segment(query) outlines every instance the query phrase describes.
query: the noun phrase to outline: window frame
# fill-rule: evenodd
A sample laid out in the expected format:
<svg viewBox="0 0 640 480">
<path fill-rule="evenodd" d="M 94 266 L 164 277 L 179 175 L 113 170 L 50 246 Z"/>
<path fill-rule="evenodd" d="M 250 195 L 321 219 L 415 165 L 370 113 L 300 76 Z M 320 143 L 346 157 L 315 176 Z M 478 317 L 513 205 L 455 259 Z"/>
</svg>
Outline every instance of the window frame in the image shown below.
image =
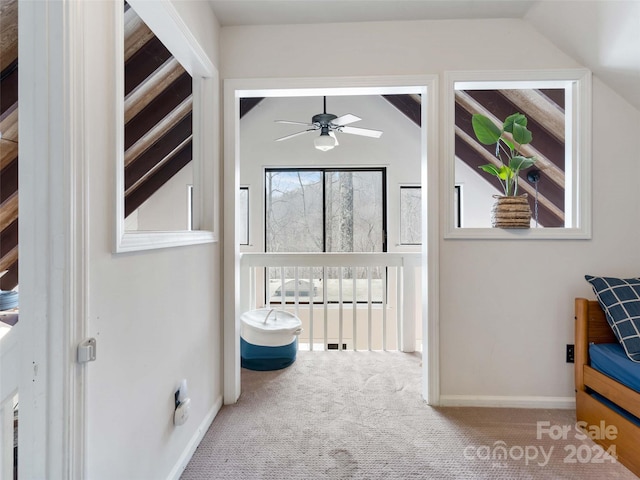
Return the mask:
<svg viewBox="0 0 640 480">
<path fill-rule="evenodd" d="M 266 175 L 270 172 L 288 172 L 307 171 L 322 172 L 323 194 L 323 248 L 322 252 L 311 252 L 314 253 L 326 253 L 327 240 L 326 237 L 326 194 L 325 196 L 326 176 L 326 172 L 380 172 L 382 177 L 381 179 L 382 193 L 382 207 L 383 211 L 382 226 L 383 240 L 381 253 L 388 252 L 388 225 L 387 221 L 388 217 L 387 212 L 388 208 L 387 201 L 387 167 L 383 166 L 378 167 L 374 166 L 368 167 L 364 166 L 361 167 L 265 167 L 263 177 L 264 188 L 263 235 L 263 248 L 265 253 L 271 253 L 267 251 L 267 229 L 268 225 L 267 212 L 267 188 Z M 351 253 L 360 253 L 358 252 L 348 252 Z"/>
<path fill-rule="evenodd" d="M 586 69 L 564 69 L 566 70 L 504 71 L 445 71 L 445 110 L 443 142 L 445 155 L 443 195 L 444 205 L 444 239 L 591 239 L 591 139 L 592 121 L 591 90 L 591 72 Z M 571 134 L 569 138 L 571 153 L 570 164 L 566 165 L 567 179 L 567 188 L 571 189 L 572 226 L 561 228 L 536 228 L 526 229 L 474 228 L 456 227 L 454 219 L 454 194 L 455 176 L 455 96 L 456 84 L 468 84 L 468 89 L 495 89 L 517 86 L 521 88 L 539 88 L 542 82 L 551 87 L 570 89 L 570 102 L 566 107 L 569 112 Z"/>
</svg>

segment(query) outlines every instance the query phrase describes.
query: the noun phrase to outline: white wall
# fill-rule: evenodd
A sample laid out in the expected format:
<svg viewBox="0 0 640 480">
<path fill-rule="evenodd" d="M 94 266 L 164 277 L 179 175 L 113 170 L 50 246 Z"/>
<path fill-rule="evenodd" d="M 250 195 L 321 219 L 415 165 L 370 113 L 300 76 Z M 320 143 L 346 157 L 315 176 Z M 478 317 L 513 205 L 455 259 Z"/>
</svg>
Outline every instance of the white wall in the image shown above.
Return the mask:
<svg viewBox="0 0 640 480">
<path fill-rule="evenodd" d="M 88 273 L 90 284 L 88 334 L 97 339 L 97 360 L 88 366 L 88 440 L 86 462 L 87 479 L 160 479 L 175 474 L 185 453 L 220 406 L 222 390 L 221 369 L 222 355 L 220 309 L 220 247 L 218 243 L 113 255 L 115 221 L 115 146 L 116 105 L 121 99 L 114 98 L 114 66 L 110 60 L 114 58 L 114 2 L 87 2 L 84 7 L 87 15 L 85 44 L 87 105 L 84 115 L 88 133 L 89 187 L 90 244 Z M 217 22 L 205 2 L 181 2 L 178 7 L 186 22 L 194 16 L 202 20 L 191 31 L 212 60 L 217 59 Z M 184 426 L 173 427 L 174 392 L 182 378 L 187 378 L 192 407 L 190 418 Z"/>
<path fill-rule="evenodd" d="M 564 403 L 573 396 L 573 367 L 564 362 L 565 344 L 573 342 L 573 298 L 577 295 L 592 296 L 583 274 L 637 275 L 640 256 L 639 191 L 636 187 L 640 163 L 635 142 L 640 125 L 640 113 L 596 78 L 593 87 L 593 239 L 588 241 L 515 241 L 443 240 L 440 234 L 440 314 L 441 392 L 446 402 L 475 403 L 503 396 L 511 403 L 540 400 L 540 405 Z M 571 68 L 580 66 L 522 20 L 467 20 L 258 27 L 224 27 L 221 36 L 221 78 L 355 76 L 436 73 L 442 77 L 445 70 Z M 312 39 L 331 38 L 324 49 Z M 510 43 L 504 40 L 513 37 L 526 40 Z M 444 129 L 441 115 L 437 120 L 442 135 Z M 445 161 L 441 141 L 440 160 Z"/>
<path fill-rule="evenodd" d="M 349 112 L 363 119 L 351 126 L 383 130 L 382 136 L 378 139 L 347 134 L 336 134 L 341 145 L 325 153 L 314 148 L 313 141 L 319 133 L 313 132 L 276 143 L 275 139 L 304 130 L 304 126 L 290 125 L 275 123 L 274 120 L 289 120 L 310 122 L 313 115 L 323 111 L 322 97 L 266 98 L 240 121 L 240 184 L 250 187 L 250 243 L 254 246 L 249 251 L 264 251 L 264 167 L 330 167 L 379 166 L 387 168 L 388 221 L 388 251 L 397 251 L 399 224 L 399 185 L 419 183 L 420 171 L 420 128 L 380 96 L 335 96 L 327 98 L 327 112 L 340 116 Z M 420 247 L 413 247 L 416 252 Z M 410 247 L 402 247 L 405 251 Z"/>
<path fill-rule="evenodd" d="M 178 172 L 149 198 L 139 206 L 137 210 L 131 213 L 127 219 L 135 215 L 131 222 L 131 227 L 124 230 L 157 231 L 164 231 L 187 230 L 188 224 L 188 186 L 193 184 L 193 163 L 191 162 Z"/>
</svg>

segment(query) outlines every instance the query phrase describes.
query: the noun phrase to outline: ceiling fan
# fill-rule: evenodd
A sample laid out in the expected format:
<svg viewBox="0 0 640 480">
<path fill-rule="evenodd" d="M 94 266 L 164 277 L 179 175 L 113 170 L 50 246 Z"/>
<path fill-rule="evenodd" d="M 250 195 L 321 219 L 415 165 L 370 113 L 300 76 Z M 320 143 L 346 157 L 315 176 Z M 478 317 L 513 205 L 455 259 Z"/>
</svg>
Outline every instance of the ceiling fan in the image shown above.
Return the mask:
<svg viewBox="0 0 640 480">
<path fill-rule="evenodd" d="M 339 144 L 335 132 L 359 135 L 375 138 L 379 138 L 383 131 L 347 126 L 362 119 L 352 114 L 346 114 L 339 117 L 333 114 L 326 112 L 326 95 L 323 98 L 323 113 L 314 115 L 310 123 L 284 120 L 276 120 L 277 123 L 300 125 L 310 127 L 305 130 L 276 139 L 276 141 L 283 141 L 306 133 L 320 130 L 320 135 L 314 141 L 315 148 L 326 152 Z"/>
</svg>

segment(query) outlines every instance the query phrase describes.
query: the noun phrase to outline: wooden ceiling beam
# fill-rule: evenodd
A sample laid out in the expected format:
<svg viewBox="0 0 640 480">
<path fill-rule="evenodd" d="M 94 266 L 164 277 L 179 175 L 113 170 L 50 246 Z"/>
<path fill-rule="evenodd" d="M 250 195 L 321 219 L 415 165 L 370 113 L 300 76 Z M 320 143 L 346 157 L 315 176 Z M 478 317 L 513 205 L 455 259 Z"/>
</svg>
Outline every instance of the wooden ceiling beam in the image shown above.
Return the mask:
<svg viewBox="0 0 640 480">
<path fill-rule="evenodd" d="M 192 112 L 192 96 L 189 96 L 152 128 L 148 131 L 134 144 L 125 151 L 124 159 L 125 167 L 131 164 L 131 162 L 141 155 L 157 141 L 184 118 L 184 117 Z"/>
<path fill-rule="evenodd" d="M 261 102 L 265 97 L 248 97 L 246 98 L 240 98 L 240 119 L 241 119 Z"/>
<path fill-rule="evenodd" d="M 418 126 L 421 126 L 421 99 L 420 95 L 413 95 L 404 94 L 400 95 L 381 95 L 384 98 Z"/>
<path fill-rule="evenodd" d="M 560 171 L 564 171 L 565 165 L 565 144 L 549 133 L 539 122 L 536 116 L 527 111 L 521 113 L 527 113 L 528 123 L 527 127 L 532 133 L 534 141 L 532 143 L 538 152 L 557 167 Z M 482 105 L 494 114 L 495 118 L 503 120 L 508 116 L 519 111 L 518 107 L 508 100 L 503 94 L 501 90 L 470 90 L 463 92 L 478 104 Z M 547 97 L 541 97 L 546 101 Z"/>
<path fill-rule="evenodd" d="M 18 0 L 0 0 L 0 72 L 2 72 L 18 58 Z"/>
<path fill-rule="evenodd" d="M 5 229 L 13 222 L 18 218 L 18 210 L 19 198 L 17 190 L 3 202 L 0 205 L 0 231 Z"/>
<path fill-rule="evenodd" d="M 129 5 L 125 6 L 124 17 L 124 35 L 125 39 L 124 44 L 124 60 L 127 61 L 145 45 L 150 40 L 154 37 L 154 33 L 150 29 L 132 8 L 126 8 Z"/>
<path fill-rule="evenodd" d="M 192 160 L 192 142 L 189 141 L 168 161 L 164 163 L 151 174 L 146 177 L 144 182 L 129 194 L 125 196 L 125 218 L 134 211 L 148 199 L 163 185 Z"/>
<path fill-rule="evenodd" d="M 0 203 L 5 201 L 18 190 L 18 159 L 17 157 L 0 171 Z"/>
<path fill-rule="evenodd" d="M 127 190 L 139 181 L 173 152 L 179 146 L 192 136 L 192 114 L 189 114 L 178 123 L 125 168 L 125 190 Z"/>
<path fill-rule="evenodd" d="M 18 103 L 16 102 L 8 108 L 0 117 L 0 130 L 3 140 L 11 141 L 17 143 L 19 139 L 18 134 Z"/>
<path fill-rule="evenodd" d="M 502 90 L 501 94 L 517 107 L 519 112 L 527 112 L 528 119 L 532 119 L 564 145 L 565 139 L 565 116 L 564 109 L 560 108 L 556 103 L 550 101 L 548 96 L 543 94 L 538 90 L 524 89 Z"/>
<path fill-rule="evenodd" d="M 521 149 L 522 154 L 528 157 L 536 156 L 536 168 L 542 171 L 555 183 L 564 189 L 565 181 L 564 171 L 562 170 L 539 151 L 530 145 L 524 145 Z M 485 107 L 479 103 L 467 93 L 462 91 L 456 91 L 455 97 L 456 103 L 466 110 L 470 114 L 480 113 L 493 120 L 494 123 L 501 128 L 503 123 Z M 563 159 L 564 157 L 564 148 L 563 150 Z"/>
<path fill-rule="evenodd" d="M 125 95 L 127 95 L 150 76 L 155 71 L 165 62 L 171 57 L 171 54 L 158 38 L 154 36 L 147 42 L 125 62 Z"/>
<path fill-rule="evenodd" d="M 7 68 L 0 73 L 0 115 L 2 115 L 11 108 L 18 102 L 18 62 L 17 57 Z"/>
<path fill-rule="evenodd" d="M 158 93 L 166 89 L 186 71 L 174 57 L 171 57 L 145 80 L 141 83 L 125 97 L 124 105 L 125 115 L 125 123 L 127 123 L 139 113 L 153 101 Z"/>
<path fill-rule="evenodd" d="M 132 119 L 125 124 L 125 149 L 128 149 L 168 115 L 185 100 L 192 96 L 192 78 L 186 71 L 167 88 L 156 96 L 153 100 Z"/>
<path fill-rule="evenodd" d="M 0 289 L 6 291 L 14 289 L 18 284 L 18 279 L 19 265 L 18 261 L 16 261 L 6 269 L 7 273 L 0 278 Z"/>
<path fill-rule="evenodd" d="M 0 271 L 8 270 L 10 266 L 18 261 L 18 246 L 16 245 L 0 258 Z"/>
</svg>

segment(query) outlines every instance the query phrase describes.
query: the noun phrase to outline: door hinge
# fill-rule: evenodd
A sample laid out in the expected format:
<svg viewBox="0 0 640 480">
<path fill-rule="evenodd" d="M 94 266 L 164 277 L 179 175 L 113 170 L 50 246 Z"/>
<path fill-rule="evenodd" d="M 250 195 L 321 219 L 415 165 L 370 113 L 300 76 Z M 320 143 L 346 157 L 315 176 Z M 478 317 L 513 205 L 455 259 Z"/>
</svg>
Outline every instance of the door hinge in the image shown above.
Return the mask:
<svg viewBox="0 0 640 480">
<path fill-rule="evenodd" d="M 84 363 L 96 360 L 96 338 L 90 338 L 78 344 L 77 353 L 77 359 L 78 363 Z"/>
</svg>

